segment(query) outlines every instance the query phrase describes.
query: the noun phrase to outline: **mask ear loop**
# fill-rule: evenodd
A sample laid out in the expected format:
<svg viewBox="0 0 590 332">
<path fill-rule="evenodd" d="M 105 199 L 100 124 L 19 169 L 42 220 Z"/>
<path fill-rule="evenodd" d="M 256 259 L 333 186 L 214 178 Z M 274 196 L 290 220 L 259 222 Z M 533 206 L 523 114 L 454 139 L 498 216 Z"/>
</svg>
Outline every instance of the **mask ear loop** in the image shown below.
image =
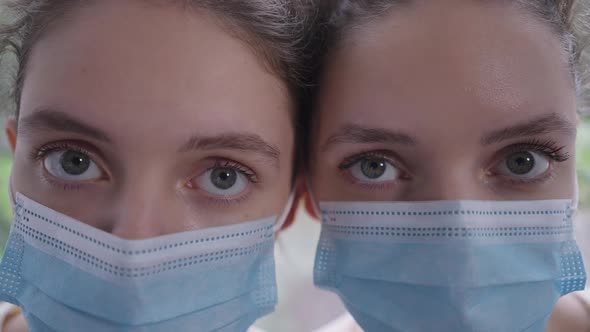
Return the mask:
<svg viewBox="0 0 590 332">
<path fill-rule="evenodd" d="M 9 176 L 8 183 L 8 195 L 10 206 L 12 211 L 14 211 L 16 205 L 14 195 L 12 189 L 12 172 Z"/>
<path fill-rule="evenodd" d="M 579 206 L 579 186 L 578 177 L 576 173 L 575 178 L 574 184 L 575 186 L 574 191 L 574 195 L 572 203 L 572 208 L 573 210 L 577 210 Z"/>
<path fill-rule="evenodd" d="M 574 176 L 575 180 L 574 196 L 572 202 L 572 221 L 574 232 L 575 234 L 577 229 L 576 220 L 577 210 L 579 206 L 579 182 L 577 174 Z M 578 293 L 579 294 L 585 294 L 590 302 L 590 296 L 588 291 L 590 288 L 590 277 L 586 281 L 586 290 Z M 587 257 L 590 253 L 583 251 L 583 247 L 580 247 L 580 252 L 582 256 L 584 262 L 587 263 L 588 261 Z M 575 236 L 574 234 L 574 238 L 578 238 Z M 588 267 L 586 264 L 586 270 Z"/>
<path fill-rule="evenodd" d="M 314 218 L 317 219 L 321 220 L 321 211 L 319 207 L 316 199 L 315 199 L 313 191 L 311 189 L 311 185 L 308 178 L 307 180 L 306 178 L 306 191 L 305 195 L 306 195 L 305 199 L 306 209 L 309 215 Z"/>
<path fill-rule="evenodd" d="M 277 221 L 273 227 L 273 232 L 276 233 L 282 228 L 286 221 L 289 215 L 294 203 L 295 197 L 295 192 L 293 189 L 290 194 L 285 208 L 282 213 L 277 220 Z"/>
<path fill-rule="evenodd" d="M 291 267 L 296 267 L 292 273 L 297 273 L 301 277 L 308 277 L 303 271 L 307 268 L 303 265 L 299 264 L 298 260 L 293 257 L 290 252 L 289 247 L 285 245 L 284 240 L 276 236 L 277 232 L 279 232 L 289 217 L 293 209 L 299 209 L 300 200 L 298 199 L 299 197 L 297 189 L 296 189 L 291 192 L 286 207 L 281 216 L 277 219 L 277 223 L 274 225 L 273 230 L 275 232 L 276 242 L 277 247 L 279 255 L 282 256 L 284 261 Z M 298 211 L 294 211 L 294 215 L 298 215 Z M 277 253 L 275 251 L 275 256 Z"/>
</svg>

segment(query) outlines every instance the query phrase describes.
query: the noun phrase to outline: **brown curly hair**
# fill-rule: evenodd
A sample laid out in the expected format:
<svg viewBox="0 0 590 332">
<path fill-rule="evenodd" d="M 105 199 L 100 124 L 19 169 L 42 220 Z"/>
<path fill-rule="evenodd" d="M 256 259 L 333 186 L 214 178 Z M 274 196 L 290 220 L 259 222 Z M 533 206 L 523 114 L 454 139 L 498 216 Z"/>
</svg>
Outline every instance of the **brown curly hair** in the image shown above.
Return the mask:
<svg viewBox="0 0 590 332">
<path fill-rule="evenodd" d="M 312 123 L 316 112 L 315 102 L 317 97 L 324 64 L 329 60 L 332 54 L 349 34 L 350 30 L 388 14 L 391 10 L 410 3 L 415 0 L 316 0 L 319 14 L 313 27 L 308 44 L 307 61 L 306 66 L 311 73 L 305 89 L 304 107 L 307 111 L 302 113 L 300 135 L 302 140 L 300 141 L 305 167 L 309 162 L 309 153 Z M 514 3 L 548 24 L 561 39 L 564 49 L 568 56 L 571 71 L 578 97 L 578 112 L 583 115 L 590 115 L 590 0 L 499 0 L 509 3 Z"/>
<path fill-rule="evenodd" d="M 561 39 L 564 49 L 568 56 L 573 76 L 579 96 L 579 110 L 582 114 L 590 112 L 590 97 L 588 92 L 590 88 L 590 73 L 588 66 L 590 59 L 588 52 L 588 46 L 590 42 L 590 0 L 502 0 L 516 5 L 548 24 Z M 324 60 L 333 51 L 348 34 L 350 30 L 371 20 L 385 15 L 395 8 L 411 2 L 413 0 L 321 0 L 322 11 L 324 12 L 324 24 L 316 34 L 323 37 L 323 41 L 315 40 L 323 45 L 323 56 Z"/>
<path fill-rule="evenodd" d="M 302 59 L 310 17 L 311 0 L 148 0 L 159 5 L 177 5 L 183 8 L 197 8 L 206 10 L 220 19 L 232 33 L 244 41 L 260 56 L 268 70 L 280 77 L 286 84 L 294 98 L 294 104 L 298 103 L 299 96 L 305 70 Z M 13 73 L 14 79 L 11 84 L 13 105 L 17 115 L 30 52 L 36 41 L 44 35 L 52 25 L 59 23 L 77 6 L 88 4 L 92 0 L 5 0 L 0 11 L 12 20 L 0 26 L 0 56 L 4 55 L 4 60 L 11 54 L 15 61 L 3 62 L 17 65 Z"/>
</svg>

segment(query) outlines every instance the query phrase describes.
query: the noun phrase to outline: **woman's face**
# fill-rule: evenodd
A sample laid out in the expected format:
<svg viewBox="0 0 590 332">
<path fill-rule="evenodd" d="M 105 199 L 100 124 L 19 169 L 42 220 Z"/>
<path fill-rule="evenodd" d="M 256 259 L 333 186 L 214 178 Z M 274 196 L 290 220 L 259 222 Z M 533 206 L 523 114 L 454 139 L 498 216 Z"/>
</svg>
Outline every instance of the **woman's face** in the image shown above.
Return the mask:
<svg viewBox="0 0 590 332">
<path fill-rule="evenodd" d="M 573 198 L 575 185 L 574 147 L 577 118 L 573 80 L 561 42 L 550 28 L 522 10 L 502 2 L 495 3 L 448 0 L 423 2 L 402 6 L 386 16 L 348 32 L 344 41 L 333 51 L 323 76 L 314 131 L 311 182 L 316 199 L 323 201 L 413 201 L 470 199 L 493 200 L 524 200 Z"/>
<path fill-rule="evenodd" d="M 19 192 L 53 209 L 120 237 L 136 239 L 194 229 L 242 222 L 276 215 L 282 212 L 291 189 L 293 142 L 293 132 L 290 113 L 291 103 L 286 87 L 276 76 L 268 72 L 248 45 L 237 39 L 208 13 L 167 6 L 146 5 L 139 1 L 106 0 L 75 9 L 35 45 L 28 64 L 18 123 L 12 122 L 7 127 L 9 139 L 16 135 L 12 181 L 13 193 Z"/>
</svg>

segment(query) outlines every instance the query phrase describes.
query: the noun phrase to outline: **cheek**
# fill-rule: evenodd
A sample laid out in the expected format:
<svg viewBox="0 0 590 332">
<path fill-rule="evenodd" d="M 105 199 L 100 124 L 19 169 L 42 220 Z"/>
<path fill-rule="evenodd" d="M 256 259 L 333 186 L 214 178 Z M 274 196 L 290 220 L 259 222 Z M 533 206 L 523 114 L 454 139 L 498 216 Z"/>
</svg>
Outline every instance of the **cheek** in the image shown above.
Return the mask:
<svg viewBox="0 0 590 332">
<path fill-rule="evenodd" d="M 280 170 L 272 178 L 268 178 L 264 183 L 252 184 L 259 187 L 252 190 L 252 195 L 244 202 L 236 206 L 234 210 L 235 215 L 239 217 L 241 221 L 255 220 L 272 216 L 279 216 L 288 208 L 287 204 L 291 195 L 294 191 L 293 176 L 293 170 L 292 163 L 289 158 L 285 158 L 281 157 L 281 166 Z"/>
<path fill-rule="evenodd" d="M 550 181 L 546 191 L 546 196 L 552 198 L 561 198 L 563 199 L 574 198 L 575 193 L 578 185 L 577 180 L 576 165 L 575 158 L 571 158 L 557 167 L 553 181 Z"/>
<path fill-rule="evenodd" d="M 353 198 L 358 197 L 358 193 L 352 192 L 350 190 L 350 186 L 338 168 L 331 165 L 327 162 L 323 161 L 321 157 L 317 157 L 316 162 L 313 164 L 310 177 L 310 184 L 313 198 L 315 199 L 316 203 L 323 201 L 338 201 L 353 200 Z"/>
<path fill-rule="evenodd" d="M 294 194 L 293 171 L 293 169 L 290 164 L 288 167 L 281 168 L 281 173 L 279 179 L 276 184 L 272 186 L 268 193 L 266 193 L 266 199 L 263 204 L 267 206 L 267 209 L 271 210 L 272 214 L 280 215 L 285 209 L 289 208 L 287 205 L 289 199 L 292 194 Z"/>
<path fill-rule="evenodd" d="M 551 179 L 545 183 L 540 185 L 533 190 L 528 191 L 524 193 L 516 193 L 510 192 L 503 194 L 500 193 L 502 199 L 515 200 L 519 199 L 524 200 L 536 200 L 559 199 L 574 199 L 577 183 L 576 176 L 575 161 L 569 160 L 566 162 L 555 166 L 554 173 Z"/>
<path fill-rule="evenodd" d="M 113 205 L 109 202 L 104 200 L 105 196 L 96 191 L 85 191 L 83 195 L 76 191 L 62 192 L 57 190 L 43 179 L 41 166 L 35 163 L 29 162 L 23 162 L 22 157 L 16 154 L 12 167 L 11 177 L 13 198 L 19 193 L 51 209 L 96 228 L 107 232 L 109 228 L 109 223 L 107 219 L 103 217 L 107 208 Z"/>
<path fill-rule="evenodd" d="M 273 216 L 281 216 L 288 208 L 287 204 L 291 193 L 291 187 L 290 183 L 282 183 L 275 186 L 271 189 L 259 194 L 248 202 L 240 207 L 238 211 L 236 211 L 236 217 L 239 217 L 239 221 L 247 221 L 256 220 Z"/>
<path fill-rule="evenodd" d="M 20 193 L 38 202 L 46 202 L 55 197 L 48 192 L 41 187 L 42 169 L 41 164 L 31 159 L 29 155 L 28 145 L 25 150 L 25 142 L 18 142 L 11 168 L 11 182 L 13 194 Z"/>
</svg>

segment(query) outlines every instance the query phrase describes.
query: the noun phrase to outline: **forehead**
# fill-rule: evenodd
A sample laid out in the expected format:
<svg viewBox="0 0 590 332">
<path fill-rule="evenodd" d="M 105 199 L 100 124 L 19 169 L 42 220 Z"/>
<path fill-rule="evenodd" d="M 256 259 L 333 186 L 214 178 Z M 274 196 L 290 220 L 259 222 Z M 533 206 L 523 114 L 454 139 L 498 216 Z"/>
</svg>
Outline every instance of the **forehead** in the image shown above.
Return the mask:
<svg viewBox="0 0 590 332">
<path fill-rule="evenodd" d="M 532 16 L 504 2 L 450 1 L 429 1 L 396 8 L 389 14 L 349 31 L 345 39 L 334 52 L 324 75 L 320 101 L 322 119 L 329 117 L 331 123 L 352 122 L 372 125 L 419 128 L 437 131 L 445 124 L 456 122 L 463 124 L 463 129 L 487 127 L 493 124 L 502 125 L 529 117 L 535 113 L 564 112 L 569 117 L 575 117 L 575 93 L 571 76 L 560 39 L 545 25 Z"/>
<path fill-rule="evenodd" d="M 185 10 L 181 7 L 148 5 L 143 1 L 125 1 L 105 0 L 78 8 L 46 34 L 34 47 L 28 65 L 22 97 L 21 115 L 25 116 L 41 107 L 56 108 L 65 112 L 75 113 L 76 117 L 101 128 L 108 128 L 122 139 L 140 136 L 146 140 L 145 133 L 157 132 L 161 141 L 163 134 L 186 133 L 216 134 L 220 130 L 236 131 L 251 130 L 269 139 L 278 139 L 282 134 L 273 123 L 289 123 L 289 100 L 283 82 L 267 71 L 248 46 L 228 33 L 213 17 L 204 12 Z"/>
</svg>

